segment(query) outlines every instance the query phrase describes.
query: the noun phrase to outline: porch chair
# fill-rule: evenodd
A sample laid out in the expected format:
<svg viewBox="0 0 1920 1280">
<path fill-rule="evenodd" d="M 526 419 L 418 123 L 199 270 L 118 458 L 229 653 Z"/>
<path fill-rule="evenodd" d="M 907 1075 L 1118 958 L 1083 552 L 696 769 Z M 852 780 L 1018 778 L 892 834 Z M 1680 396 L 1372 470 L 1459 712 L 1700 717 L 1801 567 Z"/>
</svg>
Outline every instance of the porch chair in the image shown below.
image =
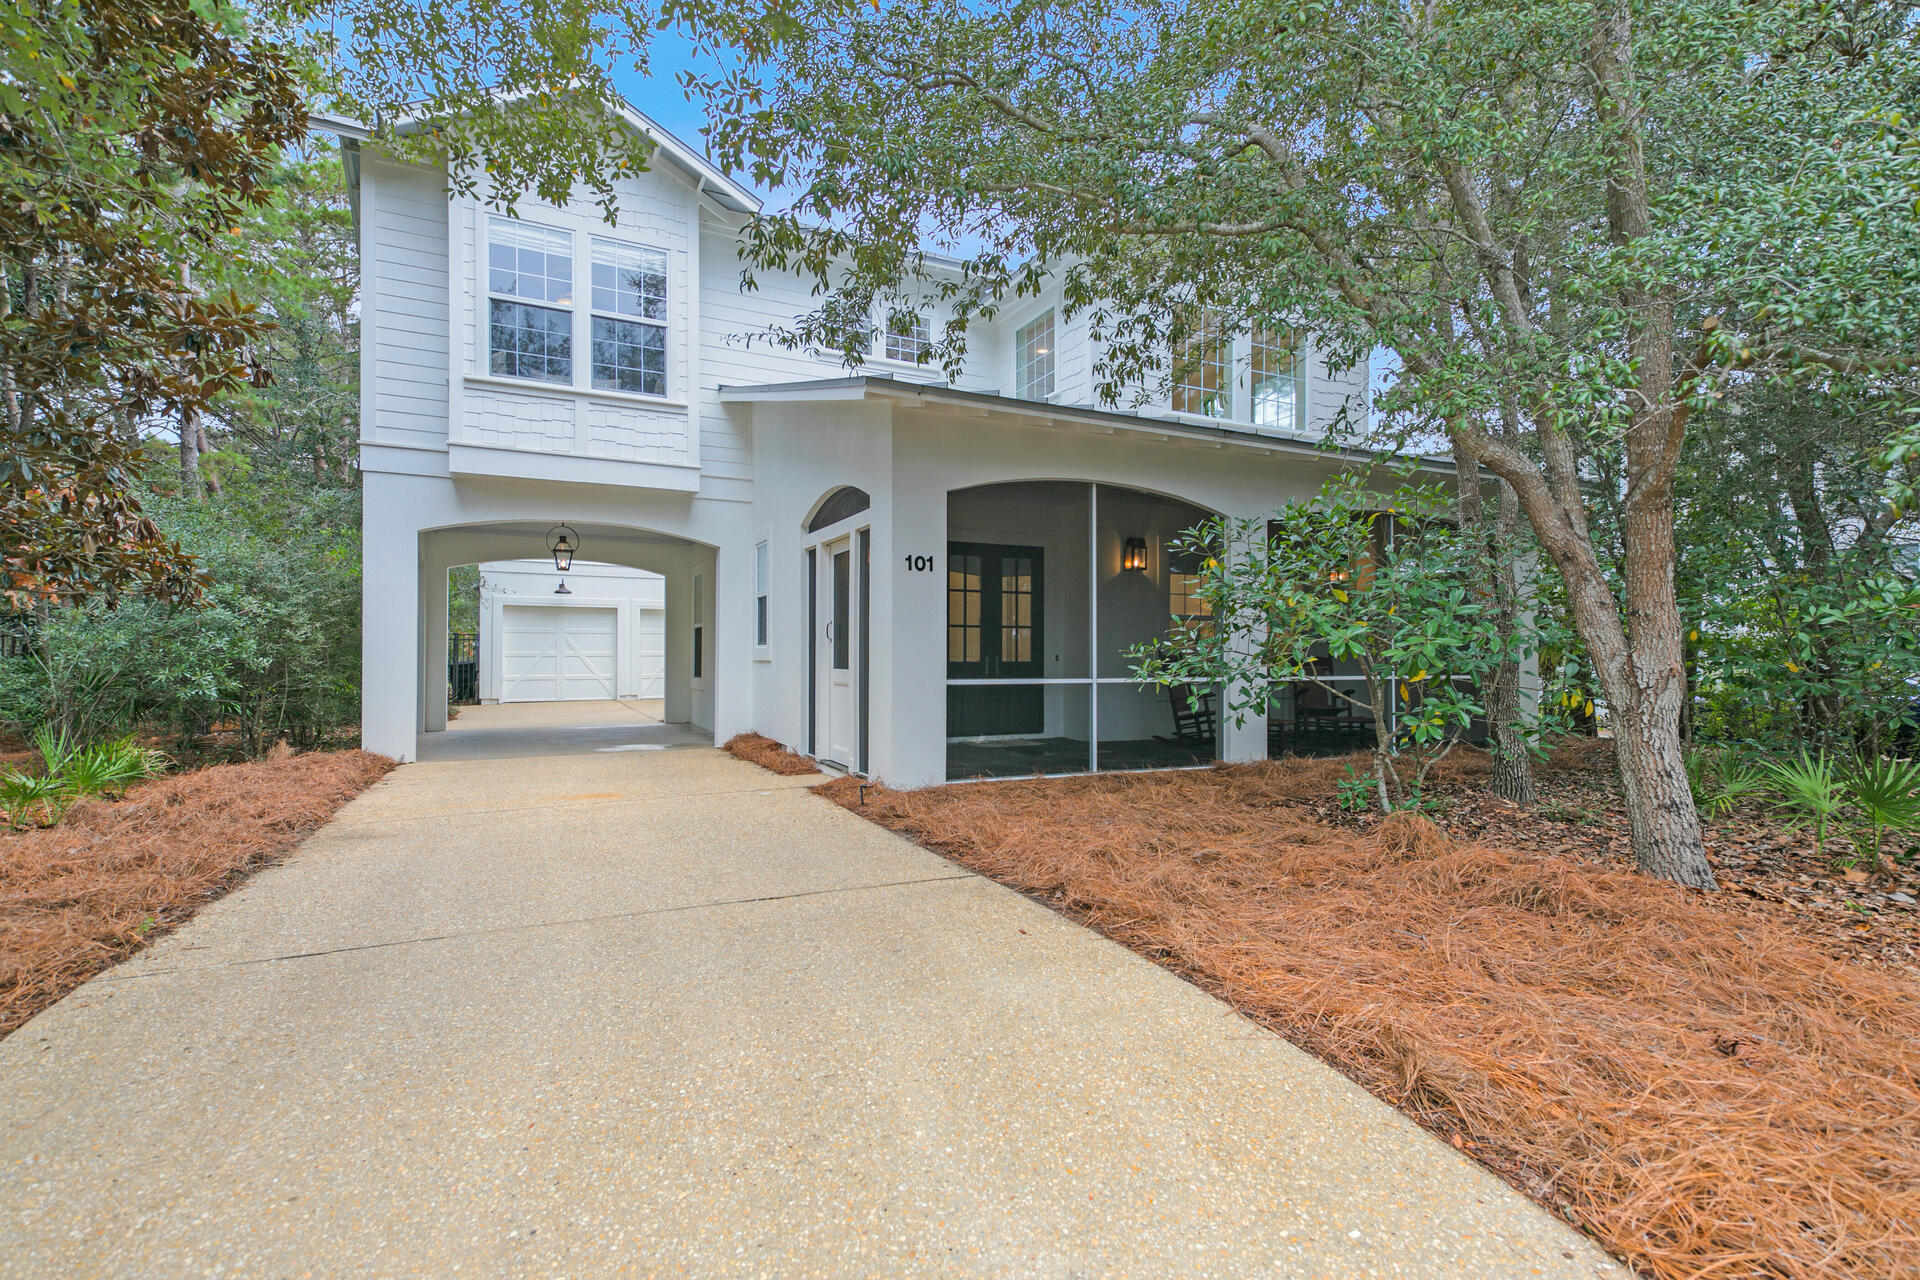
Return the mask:
<svg viewBox="0 0 1920 1280">
<path fill-rule="evenodd" d="M 1196 700 L 1193 687 L 1189 685 L 1170 685 L 1169 692 L 1174 724 L 1173 740 L 1186 743 L 1214 742 L 1217 734 L 1215 692 L 1212 688 L 1200 691 Z"/>
</svg>

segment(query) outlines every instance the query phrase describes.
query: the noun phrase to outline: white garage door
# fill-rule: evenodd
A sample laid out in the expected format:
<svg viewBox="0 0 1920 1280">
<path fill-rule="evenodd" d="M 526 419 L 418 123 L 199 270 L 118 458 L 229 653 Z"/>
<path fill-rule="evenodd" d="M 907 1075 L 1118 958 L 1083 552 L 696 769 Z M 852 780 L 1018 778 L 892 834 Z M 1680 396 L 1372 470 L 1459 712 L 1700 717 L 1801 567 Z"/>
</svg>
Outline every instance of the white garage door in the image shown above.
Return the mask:
<svg viewBox="0 0 1920 1280">
<path fill-rule="evenodd" d="M 503 608 L 501 701 L 505 702 L 615 699 L 617 609 L 508 605 Z"/>
<path fill-rule="evenodd" d="M 638 648 L 636 654 L 637 696 L 642 699 L 658 699 L 663 697 L 664 683 L 664 642 L 665 634 L 664 611 L 659 609 L 640 609 L 639 613 L 639 627 Z"/>
</svg>

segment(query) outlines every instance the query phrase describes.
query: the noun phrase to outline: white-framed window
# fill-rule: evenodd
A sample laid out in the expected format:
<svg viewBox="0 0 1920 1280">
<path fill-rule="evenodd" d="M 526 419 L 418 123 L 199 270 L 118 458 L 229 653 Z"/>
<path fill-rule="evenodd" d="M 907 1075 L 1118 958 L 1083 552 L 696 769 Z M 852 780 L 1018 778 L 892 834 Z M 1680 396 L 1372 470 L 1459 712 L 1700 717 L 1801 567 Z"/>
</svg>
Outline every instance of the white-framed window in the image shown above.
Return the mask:
<svg viewBox="0 0 1920 1280">
<path fill-rule="evenodd" d="M 769 546 L 763 539 L 754 546 L 755 620 L 755 646 L 764 649 L 769 645 L 769 595 L 770 591 Z"/>
<path fill-rule="evenodd" d="M 1055 392 L 1055 324 L 1054 311 L 1049 309 L 1017 331 L 1015 337 L 1016 394 L 1022 399 L 1046 400 Z"/>
<path fill-rule="evenodd" d="M 591 375 L 593 388 L 661 397 L 667 395 L 667 255 L 661 250 L 594 237 L 591 244 Z"/>
<path fill-rule="evenodd" d="M 490 219 L 487 265 L 489 371 L 497 376 L 561 383 L 573 382 L 573 239 L 567 232 L 494 216 Z"/>
<path fill-rule="evenodd" d="M 1232 410 L 1232 387 L 1230 373 L 1230 347 L 1216 313 L 1209 310 L 1202 314 L 1196 327 L 1173 351 L 1172 388 L 1172 407 L 1176 412 L 1221 419 L 1230 418 Z"/>
<path fill-rule="evenodd" d="M 1299 332 L 1289 327 L 1256 326 L 1251 335 L 1249 357 L 1252 423 L 1258 429 L 1299 435 L 1304 428 L 1304 367 Z"/>
<path fill-rule="evenodd" d="M 929 325 L 924 316 L 915 313 L 910 316 L 888 316 L 883 350 L 886 359 L 918 364 L 927 362 L 931 348 Z"/>
</svg>

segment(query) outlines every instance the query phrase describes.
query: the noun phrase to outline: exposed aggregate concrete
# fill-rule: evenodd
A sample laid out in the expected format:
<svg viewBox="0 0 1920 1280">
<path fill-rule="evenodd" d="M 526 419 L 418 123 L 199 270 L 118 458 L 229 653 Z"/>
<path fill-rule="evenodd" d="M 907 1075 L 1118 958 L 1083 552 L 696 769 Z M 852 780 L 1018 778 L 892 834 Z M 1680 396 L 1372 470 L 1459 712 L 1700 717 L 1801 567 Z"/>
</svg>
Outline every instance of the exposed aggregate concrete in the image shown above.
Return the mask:
<svg viewBox="0 0 1920 1280">
<path fill-rule="evenodd" d="M 808 779 L 780 779 L 708 748 L 429 762 L 397 770 L 300 849 L 148 952 L 84 987 L 0 1044 L 0 1277 L 160 1276 L 807 1277 L 1596 1277 L 1628 1274 L 1578 1234 L 1330 1069 L 1141 958 L 803 791 Z"/>
</svg>

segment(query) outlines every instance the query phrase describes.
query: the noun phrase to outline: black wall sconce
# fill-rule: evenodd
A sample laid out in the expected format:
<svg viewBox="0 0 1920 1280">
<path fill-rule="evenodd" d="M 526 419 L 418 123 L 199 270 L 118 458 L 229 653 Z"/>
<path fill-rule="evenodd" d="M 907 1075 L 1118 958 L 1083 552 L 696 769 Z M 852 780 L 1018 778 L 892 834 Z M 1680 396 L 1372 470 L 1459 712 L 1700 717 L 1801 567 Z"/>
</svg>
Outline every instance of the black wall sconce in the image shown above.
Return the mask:
<svg viewBox="0 0 1920 1280">
<path fill-rule="evenodd" d="M 1144 572 L 1147 568 L 1147 543 L 1143 537 L 1130 537 L 1125 540 L 1122 559 L 1122 570 Z"/>
</svg>

